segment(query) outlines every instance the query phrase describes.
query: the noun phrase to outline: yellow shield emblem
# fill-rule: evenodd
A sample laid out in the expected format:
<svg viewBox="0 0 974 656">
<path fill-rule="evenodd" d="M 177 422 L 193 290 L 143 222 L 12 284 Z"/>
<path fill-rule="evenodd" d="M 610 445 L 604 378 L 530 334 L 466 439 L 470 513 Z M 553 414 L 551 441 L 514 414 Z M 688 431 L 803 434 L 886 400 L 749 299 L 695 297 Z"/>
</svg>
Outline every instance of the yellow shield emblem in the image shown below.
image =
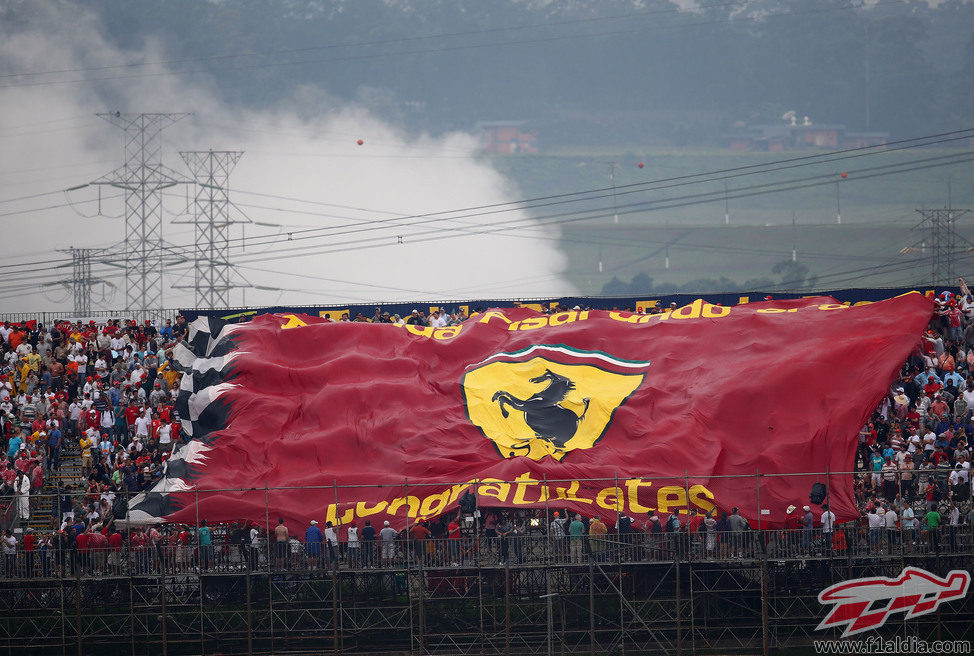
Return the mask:
<svg viewBox="0 0 974 656">
<path fill-rule="evenodd" d="M 461 384 L 469 418 L 495 446 L 504 458 L 523 456 L 537 461 L 548 455 L 560 462 L 571 450 L 592 448 L 601 438 L 611 422 L 613 414 L 640 385 L 646 375 L 642 372 L 622 373 L 608 369 L 645 368 L 650 363 L 619 360 L 602 353 L 576 351 L 561 347 L 551 347 L 550 350 L 589 360 L 597 357 L 601 362 L 589 364 L 569 364 L 539 357 L 513 362 L 488 360 L 465 373 Z M 496 357 L 507 359 L 519 354 L 500 354 Z"/>
</svg>

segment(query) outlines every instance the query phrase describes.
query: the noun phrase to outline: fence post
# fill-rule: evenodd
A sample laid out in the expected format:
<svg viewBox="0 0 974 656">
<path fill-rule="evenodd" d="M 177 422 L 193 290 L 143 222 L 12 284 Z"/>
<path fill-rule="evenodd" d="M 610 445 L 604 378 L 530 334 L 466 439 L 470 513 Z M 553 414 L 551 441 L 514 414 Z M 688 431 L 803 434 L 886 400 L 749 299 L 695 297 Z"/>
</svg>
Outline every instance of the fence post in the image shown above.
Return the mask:
<svg viewBox="0 0 974 656">
<path fill-rule="evenodd" d="M 268 588 L 268 614 L 270 638 L 270 652 L 274 654 L 275 648 L 274 614 L 273 607 L 273 595 L 274 597 L 272 566 L 272 551 L 270 546 L 271 542 L 269 510 L 269 496 L 268 487 L 265 481 L 264 499 L 265 505 L 265 547 Z"/>
<path fill-rule="evenodd" d="M 333 631 L 333 650 L 336 655 L 340 653 L 339 642 L 339 613 L 338 608 L 340 584 L 339 567 L 340 542 L 338 546 L 334 551 L 332 585 L 333 607 L 333 615 L 332 619 Z M 339 495 L 338 491 L 337 478 L 334 478 L 335 507 L 336 511 L 336 526 L 332 527 L 337 537 L 338 534 L 341 514 L 339 506 Z M 325 543 L 325 549 L 330 550 L 331 546 Z"/>
<path fill-rule="evenodd" d="M 545 507 L 545 522 L 542 533 L 544 537 L 544 562 L 549 565 L 552 563 L 551 547 L 551 542 L 553 537 L 550 530 L 551 520 L 549 503 L 550 491 L 547 483 L 546 474 L 543 474 L 543 484 Z M 550 589 L 547 591 L 550 593 Z"/>
<path fill-rule="evenodd" d="M 194 486 L 197 541 L 198 574 L 199 594 L 199 609 L 200 645 L 201 653 L 205 653 L 204 610 L 203 597 L 204 599 L 203 574 L 203 563 L 209 560 L 204 557 L 204 548 L 200 541 L 199 489 L 198 484 Z"/>
<path fill-rule="evenodd" d="M 762 655 L 766 656 L 769 652 L 769 643 L 770 639 L 769 632 L 768 591 L 767 549 L 764 543 L 765 537 L 763 529 L 763 511 L 760 500 L 760 471 L 756 469 L 755 477 L 756 481 L 756 495 L 758 518 L 758 530 L 757 539 L 760 545 L 761 569 L 761 612 L 762 634 Z"/>
</svg>

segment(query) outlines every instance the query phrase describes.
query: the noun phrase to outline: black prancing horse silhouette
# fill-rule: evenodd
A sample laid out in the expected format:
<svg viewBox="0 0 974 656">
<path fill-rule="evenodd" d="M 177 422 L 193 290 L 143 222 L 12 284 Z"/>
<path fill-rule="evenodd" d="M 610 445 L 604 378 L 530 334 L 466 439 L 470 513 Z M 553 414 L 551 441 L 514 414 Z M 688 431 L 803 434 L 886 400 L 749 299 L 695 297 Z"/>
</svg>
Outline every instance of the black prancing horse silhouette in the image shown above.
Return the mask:
<svg viewBox="0 0 974 656">
<path fill-rule="evenodd" d="M 583 399 L 584 409 L 580 416 L 559 404 L 575 386 L 571 380 L 553 372 L 549 369 L 539 376 L 530 379 L 530 383 L 542 383 L 548 380 L 548 386 L 523 401 L 505 391 L 498 391 L 493 395 L 492 400 L 498 402 L 504 419 L 509 416 L 508 406 L 523 412 L 528 426 L 535 431 L 536 437 L 550 442 L 559 449 L 563 449 L 565 445 L 574 435 L 589 406 L 590 398 Z"/>
</svg>

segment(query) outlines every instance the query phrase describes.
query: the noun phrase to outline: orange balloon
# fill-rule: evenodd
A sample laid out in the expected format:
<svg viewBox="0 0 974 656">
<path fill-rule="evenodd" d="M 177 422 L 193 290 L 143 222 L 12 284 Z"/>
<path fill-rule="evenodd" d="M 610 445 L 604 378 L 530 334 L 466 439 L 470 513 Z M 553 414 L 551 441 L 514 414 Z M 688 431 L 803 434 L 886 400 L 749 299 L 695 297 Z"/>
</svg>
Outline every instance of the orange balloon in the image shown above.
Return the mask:
<svg viewBox="0 0 974 656">
<path fill-rule="evenodd" d="M 644 168 L 644 164 L 643 162 L 639 162 L 638 164 L 638 168 Z"/>
<path fill-rule="evenodd" d="M 357 142 L 358 145 L 360 146 L 364 144 L 364 140 L 362 139 L 358 139 Z"/>
</svg>

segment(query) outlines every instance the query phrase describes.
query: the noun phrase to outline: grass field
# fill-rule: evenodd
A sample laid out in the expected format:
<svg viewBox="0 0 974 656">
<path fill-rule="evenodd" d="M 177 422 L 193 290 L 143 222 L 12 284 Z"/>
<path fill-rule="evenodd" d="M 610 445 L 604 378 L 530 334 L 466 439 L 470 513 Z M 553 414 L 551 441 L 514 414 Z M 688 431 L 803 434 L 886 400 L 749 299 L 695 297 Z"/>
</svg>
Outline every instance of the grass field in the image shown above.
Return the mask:
<svg viewBox="0 0 974 656">
<path fill-rule="evenodd" d="M 651 276 L 656 284 L 682 285 L 694 280 L 727 278 L 738 284 L 757 278 L 779 278 L 770 272 L 776 262 L 792 259 L 792 250 L 822 288 L 852 286 L 907 286 L 930 280 L 930 249 L 922 246 L 928 234 L 913 229 L 921 219 L 917 209 L 946 207 L 949 184 L 953 208 L 974 207 L 974 163 L 962 161 L 974 157 L 971 150 L 917 149 L 905 151 L 885 151 L 829 162 L 790 159 L 818 154 L 816 150 L 786 153 L 679 152 L 609 153 L 564 151 L 538 156 L 497 157 L 493 165 L 519 186 L 522 198 L 538 198 L 601 189 L 584 200 L 557 198 L 533 211 L 540 220 L 560 226 L 560 247 L 568 258 L 567 278 L 584 294 L 597 294 L 614 275 L 627 282 L 639 272 Z M 974 253 L 963 252 L 974 242 L 974 215 L 974 211 L 957 220 L 956 232 L 964 238 L 957 242 L 958 274 L 974 271 Z M 912 245 L 917 247 L 903 255 L 899 251 Z M 835 218 L 841 211 L 841 226 Z"/>
</svg>

